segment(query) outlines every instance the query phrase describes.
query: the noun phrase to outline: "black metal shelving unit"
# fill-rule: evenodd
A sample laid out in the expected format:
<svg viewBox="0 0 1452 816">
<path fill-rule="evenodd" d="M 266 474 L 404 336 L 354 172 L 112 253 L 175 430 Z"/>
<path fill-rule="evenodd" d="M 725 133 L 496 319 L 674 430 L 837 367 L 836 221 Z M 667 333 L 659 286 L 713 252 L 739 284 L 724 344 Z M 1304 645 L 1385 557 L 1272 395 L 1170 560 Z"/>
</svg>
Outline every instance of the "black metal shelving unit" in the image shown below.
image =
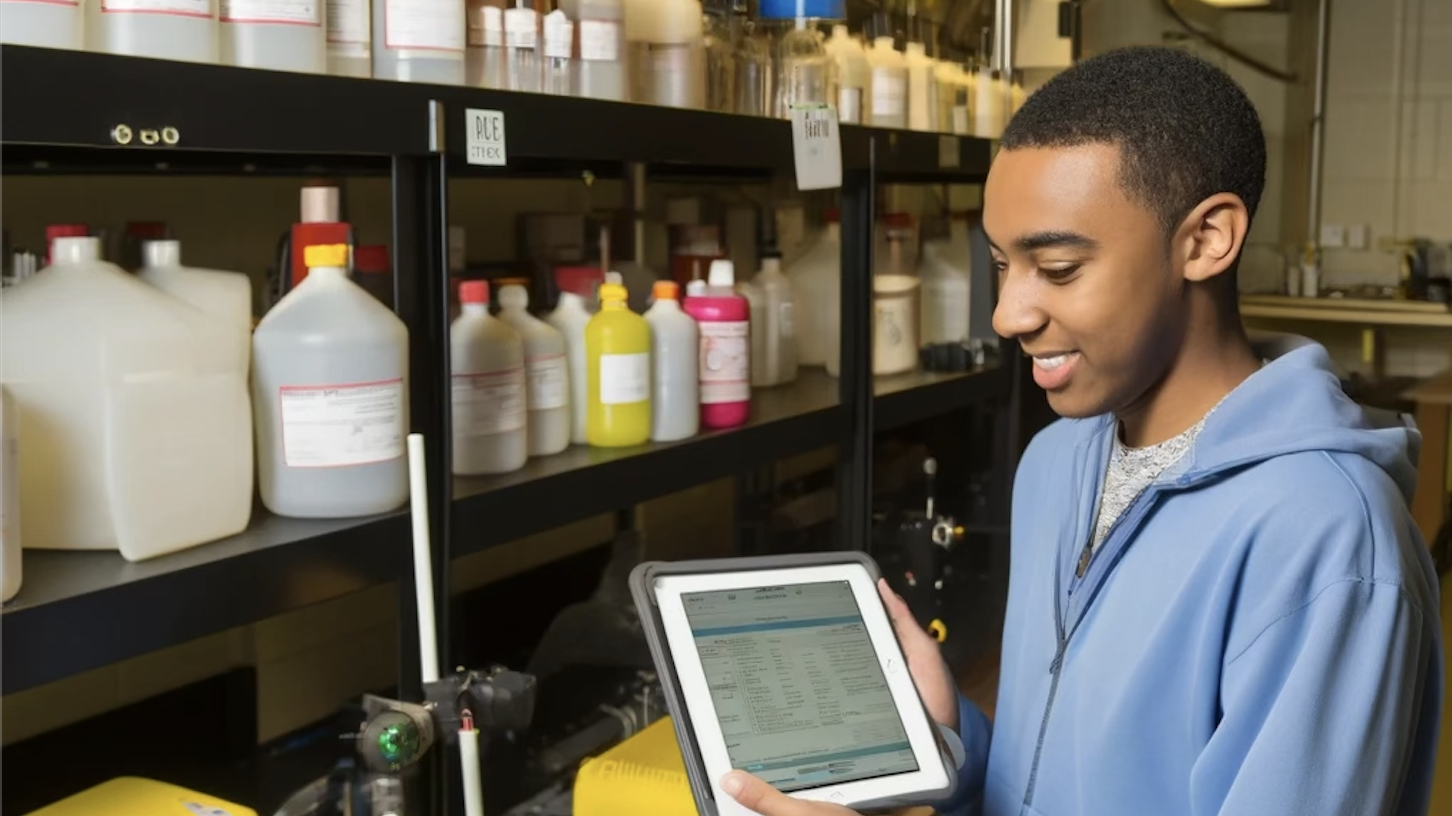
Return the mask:
<svg viewBox="0 0 1452 816">
<path fill-rule="evenodd" d="M 791 173 L 791 130 L 785 121 L 530 94 L 252 70 L 0 45 L 0 141 L 6 173 L 175 172 L 388 174 L 392 181 L 395 309 L 410 329 L 411 429 L 426 436 L 441 645 L 446 646 L 449 561 L 536 532 L 831 445 L 838 451 L 839 544 L 865 549 L 870 527 L 873 434 L 978 403 L 1010 404 L 1013 386 L 1008 366 L 955 375 L 917 374 L 875 380 L 868 373 L 871 315 L 870 254 L 875 187 L 891 182 L 976 183 L 985 178 L 992 145 L 979 139 L 843 126 L 843 377 L 838 381 L 810 369 L 793 385 L 756 392 L 750 425 L 674 443 L 611 451 L 577 448 L 529 463 L 517 473 L 485 478 L 452 478 L 449 459 L 447 210 L 449 179 L 573 174 L 584 168 L 619 173 L 628 162 L 701 176 Z M 113 553 L 26 551 L 22 592 L 0 615 L 1 689 L 10 693 L 393 580 L 398 581 L 401 616 L 412 618 L 413 600 L 407 508 L 375 518 L 316 521 L 278 518 L 259 508 L 243 535 L 133 565 Z M 467 163 L 465 130 L 469 109 L 504 113 L 508 165 L 486 168 Z M 419 690 L 415 629 L 401 626 L 399 687 L 407 694 Z"/>
</svg>

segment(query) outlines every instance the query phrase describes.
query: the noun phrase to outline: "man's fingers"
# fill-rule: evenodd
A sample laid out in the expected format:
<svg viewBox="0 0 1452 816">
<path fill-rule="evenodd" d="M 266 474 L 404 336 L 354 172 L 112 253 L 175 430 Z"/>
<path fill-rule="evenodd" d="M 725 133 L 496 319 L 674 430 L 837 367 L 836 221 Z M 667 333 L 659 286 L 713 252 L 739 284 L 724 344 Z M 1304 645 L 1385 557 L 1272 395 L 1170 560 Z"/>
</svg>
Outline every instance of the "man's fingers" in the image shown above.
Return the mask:
<svg viewBox="0 0 1452 816">
<path fill-rule="evenodd" d="M 739 771 L 731 771 L 723 779 L 720 787 L 742 805 L 761 816 L 848 816 L 853 813 L 842 807 L 825 803 L 796 799 L 780 792 L 767 783 L 752 775 Z"/>
<path fill-rule="evenodd" d="M 880 595 L 888 612 L 892 624 L 900 639 L 929 637 L 918 623 L 904 600 L 891 589 L 885 579 L 879 579 L 878 586 Z"/>
</svg>

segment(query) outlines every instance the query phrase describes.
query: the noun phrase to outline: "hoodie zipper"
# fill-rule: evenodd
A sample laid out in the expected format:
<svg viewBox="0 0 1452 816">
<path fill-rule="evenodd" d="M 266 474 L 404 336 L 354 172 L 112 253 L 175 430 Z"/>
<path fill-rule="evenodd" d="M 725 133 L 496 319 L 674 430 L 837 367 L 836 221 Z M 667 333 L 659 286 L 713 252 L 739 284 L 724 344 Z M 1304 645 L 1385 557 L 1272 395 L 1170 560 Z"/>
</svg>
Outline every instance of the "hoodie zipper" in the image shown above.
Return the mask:
<svg viewBox="0 0 1452 816">
<path fill-rule="evenodd" d="M 1054 658 L 1050 665 L 1051 683 L 1043 714 L 1023 803 L 1024 807 L 1032 807 L 1050 716 L 1055 702 L 1069 643 L 1098 591 L 1098 585 L 1085 600 L 1071 627 L 1066 627 L 1063 611 L 1063 569 L 1056 565 L 1055 576 L 1054 607 L 1057 645 Z M 1108 546 L 1117 535 L 1132 535 L 1166 485 L 1153 484 L 1136 498 L 1106 534 L 1103 546 Z M 1080 580 L 1089 573 L 1087 569 L 1080 571 L 1076 564 L 1075 575 L 1069 591 L 1079 588 Z M 1112 571 L 1125 552 L 1122 548 L 1105 569 Z M 1086 547 L 1092 547 L 1093 523 L 1088 530 Z M 1176 480 L 1175 486 L 1183 486 L 1184 480 Z M 1095 501 L 1096 516 L 1101 498 Z M 1083 474 L 1079 480 L 1082 487 Z M 1082 518 L 1077 522 L 1082 526 Z"/>
</svg>

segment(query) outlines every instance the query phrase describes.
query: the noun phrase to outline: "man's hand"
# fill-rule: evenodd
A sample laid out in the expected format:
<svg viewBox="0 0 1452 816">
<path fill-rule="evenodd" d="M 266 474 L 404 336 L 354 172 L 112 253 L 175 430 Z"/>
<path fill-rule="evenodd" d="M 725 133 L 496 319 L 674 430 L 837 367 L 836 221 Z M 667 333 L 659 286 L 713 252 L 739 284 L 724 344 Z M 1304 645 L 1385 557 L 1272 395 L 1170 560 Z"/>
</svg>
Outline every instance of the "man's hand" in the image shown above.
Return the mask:
<svg viewBox="0 0 1452 816">
<path fill-rule="evenodd" d="M 879 579 L 878 588 L 904 653 L 911 676 L 930 716 L 937 722 L 957 731 L 959 723 L 959 706 L 956 685 L 942 656 L 937 641 L 920 626 L 903 600 L 890 589 L 885 579 Z"/>
<path fill-rule="evenodd" d="M 836 804 L 797 799 L 780 792 L 767 783 L 756 777 L 741 771 L 731 771 L 723 779 L 720 787 L 742 805 L 761 816 L 859 816 L 855 812 Z"/>
</svg>

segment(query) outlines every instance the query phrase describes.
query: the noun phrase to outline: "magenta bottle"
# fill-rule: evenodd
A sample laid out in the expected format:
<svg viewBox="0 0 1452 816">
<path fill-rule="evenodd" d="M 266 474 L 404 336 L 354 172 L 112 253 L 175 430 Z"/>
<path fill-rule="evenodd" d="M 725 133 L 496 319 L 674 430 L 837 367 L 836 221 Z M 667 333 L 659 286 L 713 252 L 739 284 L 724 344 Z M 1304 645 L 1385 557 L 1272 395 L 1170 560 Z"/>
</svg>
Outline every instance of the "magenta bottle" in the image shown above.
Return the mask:
<svg viewBox="0 0 1452 816">
<path fill-rule="evenodd" d="M 705 428 L 716 429 L 739 427 L 747 422 L 750 412 L 749 306 L 747 300 L 734 292 L 734 269 L 730 260 L 714 260 L 709 269 L 708 286 L 702 287 L 697 281 L 688 287 L 683 309 L 698 322 L 700 338 L 699 368 L 701 423 Z"/>
</svg>

